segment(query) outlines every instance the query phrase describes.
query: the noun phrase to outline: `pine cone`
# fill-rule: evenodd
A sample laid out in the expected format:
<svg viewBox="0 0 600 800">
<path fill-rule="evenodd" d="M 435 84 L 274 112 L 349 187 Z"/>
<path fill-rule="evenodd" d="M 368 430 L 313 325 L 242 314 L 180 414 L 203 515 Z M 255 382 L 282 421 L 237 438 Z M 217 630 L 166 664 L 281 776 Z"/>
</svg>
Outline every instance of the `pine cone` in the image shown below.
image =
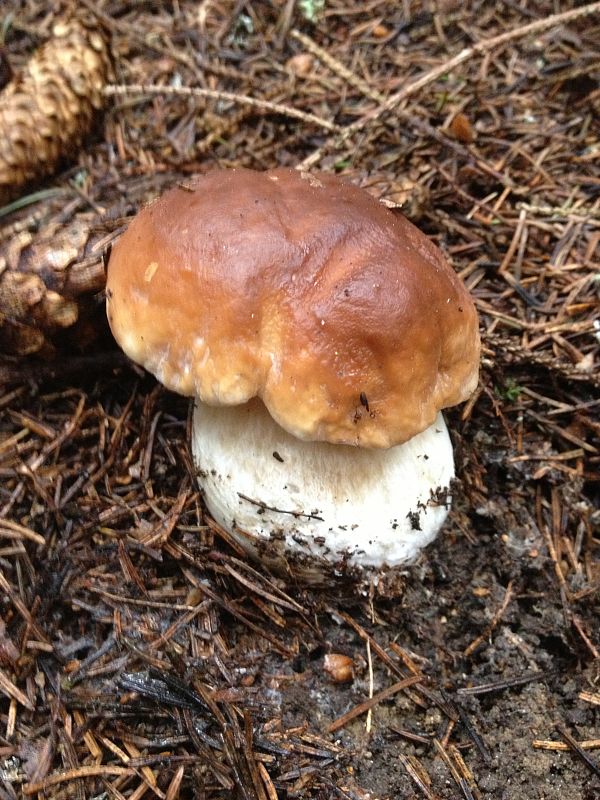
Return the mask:
<svg viewBox="0 0 600 800">
<path fill-rule="evenodd" d="M 76 152 L 84 137 L 90 132 L 95 114 L 103 106 L 103 88 L 109 77 L 111 66 L 109 47 L 104 37 L 96 31 L 89 30 L 77 21 L 56 23 L 53 30 L 53 38 L 35 52 L 23 70 L 0 92 L 0 204 L 4 204 L 17 195 L 26 184 L 52 174 L 62 160 Z"/>
<path fill-rule="evenodd" d="M 110 236 L 91 231 L 97 220 L 93 214 L 80 214 L 67 225 L 57 221 L 46 224 L 42 233 L 35 236 L 25 231 L 12 236 L 0 249 L 0 352 L 15 355 L 26 355 L 52 349 L 52 341 L 58 333 L 79 323 L 79 329 L 74 338 L 80 346 L 89 333 L 84 329 L 94 315 L 92 295 L 102 290 L 105 282 L 102 252 Z"/>
</svg>

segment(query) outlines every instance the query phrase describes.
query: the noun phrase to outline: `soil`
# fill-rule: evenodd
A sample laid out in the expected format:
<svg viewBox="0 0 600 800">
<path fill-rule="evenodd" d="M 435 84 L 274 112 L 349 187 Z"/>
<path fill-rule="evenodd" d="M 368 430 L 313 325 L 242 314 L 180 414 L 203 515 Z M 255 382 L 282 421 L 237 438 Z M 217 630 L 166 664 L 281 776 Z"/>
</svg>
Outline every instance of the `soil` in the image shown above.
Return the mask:
<svg viewBox="0 0 600 800">
<path fill-rule="evenodd" d="M 184 430 L 188 404 L 122 368 L 112 377 L 101 377 L 88 389 L 82 379 L 76 392 L 32 389 L 21 397 L 21 413 L 61 425 L 65 409 L 74 409 L 83 396 L 86 422 L 62 470 L 87 476 L 92 470 L 78 459 L 96 449 L 98 405 L 115 420 L 130 397 L 134 399 L 115 459 L 119 464 L 146 439 L 151 420 L 158 420 L 146 488 L 146 508 L 117 508 L 100 488 L 101 510 L 86 492 L 62 507 L 59 527 L 42 503 L 29 510 L 35 530 L 54 530 L 48 548 L 31 552 L 25 567 L 37 575 L 31 596 L 46 631 L 53 631 L 54 655 L 40 655 L 33 694 L 41 704 L 38 727 L 15 739 L 22 779 L 32 776 L 26 743 L 38 753 L 48 733 L 42 708 L 53 708 L 53 687 L 65 712 L 85 714 L 84 729 L 110 739 L 136 735 L 149 753 L 183 732 L 177 698 L 129 695 L 124 673 L 142 682 L 170 671 L 191 687 L 199 680 L 231 699 L 252 718 L 258 752 L 277 753 L 271 775 L 279 797 L 356 797 L 391 798 L 420 796 L 401 759 L 415 757 L 428 782 L 422 796 L 450 799 L 465 796 L 519 800 L 569 798 L 587 800 L 600 796 L 600 781 L 572 752 L 535 749 L 534 740 L 561 741 L 557 723 L 580 741 L 598 738 L 598 707 L 582 700 L 579 693 L 598 689 L 600 667 L 572 623 L 575 615 L 597 643 L 598 597 L 590 593 L 567 607 L 531 507 L 514 499 L 536 493 L 520 470 L 507 468 L 500 483 L 492 470 L 500 455 L 478 444 L 478 430 L 449 415 L 460 453 L 475 453 L 486 467 L 483 495 L 493 498 L 476 506 L 467 501 L 465 485 L 456 487 L 455 506 L 439 539 L 405 575 L 402 596 L 388 599 L 340 585 L 319 593 L 266 575 L 266 585 L 218 539 L 199 531 L 197 498 L 182 512 L 166 553 L 141 544 L 140 538 L 157 527 L 151 507 L 167 509 L 189 463 Z M 424 676 L 425 695 L 398 693 L 374 706 L 368 728 L 365 712 L 331 734 L 328 725 L 398 679 L 381 660 L 375 646 L 381 647 L 398 671 L 405 669 L 395 645 Z M 446 742 L 448 738 L 467 764 L 473 789 L 460 789 L 432 741 Z M 217 592 L 213 608 L 188 627 L 169 628 L 181 621 L 181 603 L 197 603 L 201 581 Z M 332 652 L 352 658 L 354 677 L 350 683 L 334 683 L 325 670 L 324 657 Z M 299 613 L 260 600 L 265 589 L 276 594 L 282 589 L 304 609 Z M 197 724 L 213 738 L 218 725 L 213 716 L 192 707 Z M 186 777 L 181 797 L 201 797 L 193 781 L 207 769 L 196 766 Z M 126 503 L 137 485 L 121 473 L 122 497 Z M 16 621 L 6 597 L 2 609 L 11 631 Z M 351 623 L 372 635 L 371 654 Z M 234 616 L 239 611 L 258 627 L 256 633 Z M 221 793 L 207 781 L 205 797 L 221 797 Z M 163 649 L 152 643 L 161 632 L 166 637 Z M 246 574 L 247 586 L 231 577 Z M 424 738 L 419 744 L 409 740 L 410 733 Z M 165 608 L 144 607 L 152 599 Z M 568 589 L 578 591 L 577 575 Z M 509 449 L 500 460 L 508 464 Z"/>
</svg>

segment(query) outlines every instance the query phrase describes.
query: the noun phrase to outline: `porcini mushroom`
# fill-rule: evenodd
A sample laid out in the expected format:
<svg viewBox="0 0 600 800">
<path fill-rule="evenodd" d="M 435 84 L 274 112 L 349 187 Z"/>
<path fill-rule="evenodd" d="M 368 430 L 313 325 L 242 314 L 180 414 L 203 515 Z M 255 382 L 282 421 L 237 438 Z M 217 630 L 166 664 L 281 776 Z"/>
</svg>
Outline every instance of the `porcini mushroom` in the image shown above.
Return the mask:
<svg viewBox="0 0 600 800">
<path fill-rule="evenodd" d="M 454 473 L 452 448 L 441 410 L 467 399 L 477 384 L 479 353 L 477 315 L 469 293 L 437 247 L 418 229 L 363 190 L 332 175 L 277 169 L 261 172 L 237 169 L 207 173 L 171 190 L 142 210 L 113 248 L 108 267 L 107 310 L 113 334 L 125 352 L 174 391 L 196 398 L 192 448 L 206 505 L 214 519 L 253 552 L 266 559 L 304 565 L 314 575 L 326 571 L 409 563 L 437 534 L 448 512 L 448 488 Z"/>
</svg>

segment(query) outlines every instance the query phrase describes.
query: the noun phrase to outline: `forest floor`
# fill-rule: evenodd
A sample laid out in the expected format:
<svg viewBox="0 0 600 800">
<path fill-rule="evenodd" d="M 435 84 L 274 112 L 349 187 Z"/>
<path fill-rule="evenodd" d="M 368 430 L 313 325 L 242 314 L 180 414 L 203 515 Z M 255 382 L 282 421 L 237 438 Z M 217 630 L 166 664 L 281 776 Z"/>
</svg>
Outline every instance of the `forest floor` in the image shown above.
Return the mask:
<svg viewBox="0 0 600 800">
<path fill-rule="evenodd" d="M 598 272 L 600 233 L 600 11 L 569 2 L 429 3 L 340 0 L 289 2 L 85 0 L 87 19 L 110 37 L 118 88 L 112 89 L 98 129 L 63 172 L 46 184 L 57 191 L 0 218 L 0 245 L 26 230 L 28 247 L 50 255 L 59 233 L 83 225 L 91 237 L 76 256 L 100 265 L 102 253 L 89 242 L 114 239 L 141 204 L 192 172 L 239 165 L 260 169 L 281 165 L 333 170 L 400 209 L 441 246 L 473 295 L 480 315 L 483 355 L 479 388 L 468 403 L 447 413 L 455 449 L 458 479 L 453 510 L 439 538 L 405 574 L 399 596 L 338 585 L 318 592 L 271 574 L 233 549 L 203 510 L 186 443 L 189 401 L 169 393 L 119 354 L 104 321 L 102 294 L 80 300 L 84 322 L 75 339 L 61 336 L 36 357 L 3 357 L 0 373 L 0 798 L 240 798 L 247 800 L 298 798 L 424 798 L 428 800 L 596 800 L 600 795 L 600 282 Z M 35 0 L 5 0 L 0 9 L 6 56 L 16 72 L 69 9 Z M 336 683 L 324 666 L 332 653 L 350 658 L 353 680 Z"/>
</svg>

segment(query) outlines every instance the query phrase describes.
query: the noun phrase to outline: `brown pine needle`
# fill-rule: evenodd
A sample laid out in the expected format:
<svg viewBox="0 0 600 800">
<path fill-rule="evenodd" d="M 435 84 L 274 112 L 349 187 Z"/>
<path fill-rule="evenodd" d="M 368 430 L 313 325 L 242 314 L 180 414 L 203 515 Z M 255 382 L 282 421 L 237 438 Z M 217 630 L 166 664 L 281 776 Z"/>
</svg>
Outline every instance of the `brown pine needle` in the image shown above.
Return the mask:
<svg viewBox="0 0 600 800">
<path fill-rule="evenodd" d="M 411 778 L 427 800 L 436 800 L 436 795 L 433 794 L 429 787 L 431 780 L 421 764 L 415 756 L 407 756 L 400 752 L 398 757 L 400 761 L 407 773 Z"/>
<path fill-rule="evenodd" d="M 27 696 L 11 681 L 2 669 L 0 669 L 0 692 L 12 698 L 29 710 L 33 711 L 34 707 Z"/>
<path fill-rule="evenodd" d="M 49 787 L 83 778 L 92 777 L 98 777 L 132 775 L 135 774 L 134 770 L 114 765 L 85 765 L 80 767 L 51 775 L 41 781 L 24 785 L 23 790 L 24 794 L 29 795 L 45 792 Z"/>
<path fill-rule="evenodd" d="M 414 675 L 397 682 L 376 694 L 371 698 L 359 704 L 330 724 L 327 729 L 329 733 L 336 731 L 358 716 L 366 712 L 379 703 L 389 698 L 399 691 L 422 681 L 422 676 Z"/>
<path fill-rule="evenodd" d="M 42 535 L 26 527 L 8 519 L 0 519 L 0 538 L 25 539 L 34 542 L 39 545 L 45 545 L 46 541 Z"/>
<path fill-rule="evenodd" d="M 578 694 L 580 699 L 591 704 L 600 706 L 600 693 L 595 693 L 583 691 Z"/>
<path fill-rule="evenodd" d="M 567 743 L 558 741 L 548 740 L 533 740 L 532 745 L 535 749 L 540 749 L 554 751 L 567 751 L 572 748 Z M 577 741 L 578 746 L 583 750 L 594 749 L 600 748 L 600 739 L 594 739 L 590 740 Z"/>
</svg>

